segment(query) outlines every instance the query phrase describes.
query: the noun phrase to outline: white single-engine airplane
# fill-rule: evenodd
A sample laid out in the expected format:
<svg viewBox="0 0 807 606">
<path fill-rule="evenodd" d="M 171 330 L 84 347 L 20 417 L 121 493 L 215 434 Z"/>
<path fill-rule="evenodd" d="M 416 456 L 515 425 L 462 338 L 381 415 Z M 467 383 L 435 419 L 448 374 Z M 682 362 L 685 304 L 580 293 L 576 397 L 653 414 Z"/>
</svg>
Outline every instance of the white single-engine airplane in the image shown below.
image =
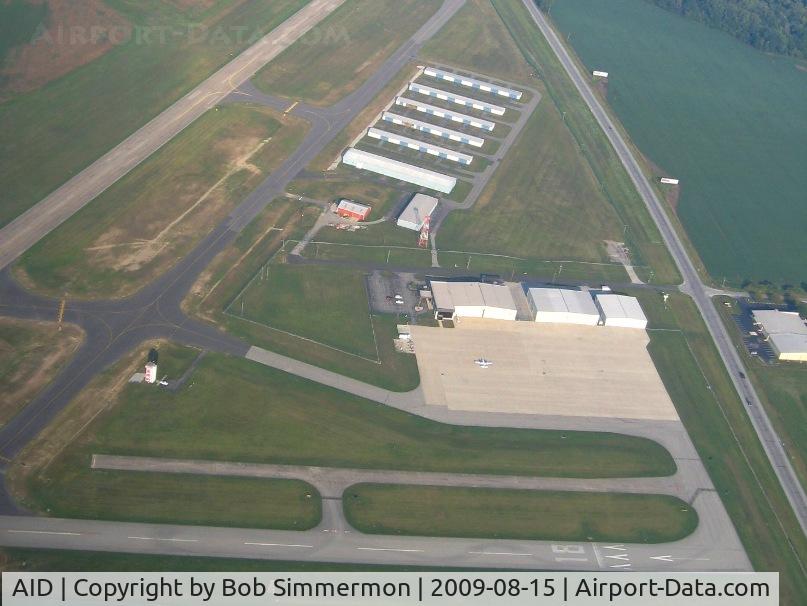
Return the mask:
<svg viewBox="0 0 807 606">
<path fill-rule="evenodd" d="M 484 358 L 480 358 L 473 361 L 481 368 L 488 368 L 493 365 L 493 362 Z"/>
</svg>

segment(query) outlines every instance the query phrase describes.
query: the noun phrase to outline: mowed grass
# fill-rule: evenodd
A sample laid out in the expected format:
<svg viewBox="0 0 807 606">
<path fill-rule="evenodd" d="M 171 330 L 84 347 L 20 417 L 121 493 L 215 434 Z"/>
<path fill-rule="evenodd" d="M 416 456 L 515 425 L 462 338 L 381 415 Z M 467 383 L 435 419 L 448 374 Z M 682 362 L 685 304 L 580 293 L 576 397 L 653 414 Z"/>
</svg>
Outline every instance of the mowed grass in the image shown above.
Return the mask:
<svg viewBox="0 0 807 606">
<path fill-rule="evenodd" d="M 303 137 L 306 127 L 301 121 L 281 119 L 271 109 L 229 105 L 211 111 L 25 253 L 17 266 L 17 274 L 26 284 L 53 296 L 69 295 L 84 298 L 125 296 L 163 273 L 205 236 Z"/>
<path fill-rule="evenodd" d="M 640 275 L 647 279 L 652 275 L 655 283 L 679 283 L 680 276 L 645 205 L 606 137 L 522 3 L 505 0 L 490 0 L 519 48 L 524 58 L 543 82 L 547 94 L 541 103 L 552 102 L 561 116 L 583 157 L 596 177 L 599 187 L 618 217 L 620 237 L 616 240 L 625 240 L 631 249 L 633 265 L 640 266 Z"/>
<path fill-rule="evenodd" d="M 0 226 L 5 224 L 47 195 L 144 124 L 249 45 L 259 36 L 270 31 L 306 4 L 306 0 L 228 0 L 216 3 L 210 11 L 185 13 L 169 2 L 134 3 L 117 0 L 112 4 L 135 25 L 167 27 L 182 33 L 178 36 L 168 35 L 164 44 L 153 39 L 147 44 L 133 36 L 131 41 L 112 50 L 105 55 L 36 91 L 18 96 L 0 106 L 0 182 Z M 187 34 L 190 24 L 200 24 L 204 27 L 191 30 L 194 35 Z"/>
<path fill-rule="evenodd" d="M 1 66 L 9 51 L 15 47 L 29 42 L 39 26 L 48 15 L 48 3 L 35 4 L 21 0 L 10 0 L 0 4 L 0 64 Z M 3 84 L 3 77 L 0 75 L 0 89 Z"/>
<path fill-rule="evenodd" d="M 712 276 L 719 282 L 724 276 L 734 283 L 746 278 L 796 283 L 805 279 L 807 207 L 804 202 L 807 179 L 804 163 L 807 134 L 807 73 L 793 59 L 763 54 L 720 32 L 682 18 L 638 0 L 566 0 L 553 7 L 552 16 L 564 34 L 571 36 L 571 44 L 590 69 L 609 69 L 608 100 L 640 149 L 657 165 L 683 182 L 676 211 Z"/>
<path fill-rule="evenodd" d="M 239 297 L 235 299 L 228 309 L 229 313 L 280 330 L 371 359 L 378 359 L 363 271 L 339 267 L 278 264 L 274 263 L 266 266 Z"/>
<path fill-rule="evenodd" d="M 39 322 L 0 317 L 0 427 L 7 422 L 45 387 L 69 361 L 83 341 L 83 331 L 74 325 L 64 324 L 60 330 L 55 322 Z"/>
<path fill-rule="evenodd" d="M 208 353 L 192 376 L 192 386 L 173 393 L 140 385 L 124 385 L 116 407 L 101 417 L 75 447 L 83 452 L 320 466 L 502 474 L 589 477 L 661 476 L 675 473 L 676 465 L 668 453 L 657 443 L 641 438 L 604 433 L 453 426 L 434 422 L 242 359 Z"/>
<path fill-rule="evenodd" d="M 343 502 L 348 523 L 361 532 L 375 534 L 534 540 L 600 541 L 640 543 L 662 543 L 682 539 L 694 531 L 698 523 L 697 513 L 683 501 L 672 496 L 611 493 L 511 490 L 372 484 L 359 484 L 346 489 Z"/>
<path fill-rule="evenodd" d="M 175 474 L 91 470 L 87 456 L 75 455 L 64 458 L 47 470 L 47 477 L 34 484 L 29 496 L 30 502 L 51 515 L 72 518 L 240 527 L 305 530 L 315 527 L 321 519 L 321 497 L 314 487 L 304 482 L 295 480 L 236 478 Z"/>
<path fill-rule="evenodd" d="M 623 228 L 577 148 L 557 109 L 548 99 L 540 103 L 526 125 L 517 142 L 502 162 L 480 198 L 470 211 L 454 211 L 438 231 L 438 245 L 443 249 L 503 254 L 533 259 L 593 261 L 598 262 L 607 261 L 603 239 L 621 240 Z"/>
<path fill-rule="evenodd" d="M 804 566 L 807 556 L 807 542 L 749 420 L 743 403 L 735 392 L 710 336 L 691 300 L 682 295 L 673 295 L 665 307 L 657 293 L 637 292 L 652 324 L 651 339 L 649 350 L 661 377 L 735 526 L 755 570 L 779 571 L 783 604 L 802 605 L 807 597 L 807 577 Z"/>
<path fill-rule="evenodd" d="M 460 10 L 422 49 L 420 54 L 422 58 L 448 64 L 506 80 L 535 83 L 530 67 L 522 58 L 514 42 L 493 8 L 489 0 L 469 0 Z"/>
<path fill-rule="evenodd" d="M 267 92 L 324 105 L 332 104 L 359 86 L 439 8 L 439 3 L 428 0 L 348 0 L 316 28 L 290 47 L 257 75 L 253 82 Z"/>
</svg>

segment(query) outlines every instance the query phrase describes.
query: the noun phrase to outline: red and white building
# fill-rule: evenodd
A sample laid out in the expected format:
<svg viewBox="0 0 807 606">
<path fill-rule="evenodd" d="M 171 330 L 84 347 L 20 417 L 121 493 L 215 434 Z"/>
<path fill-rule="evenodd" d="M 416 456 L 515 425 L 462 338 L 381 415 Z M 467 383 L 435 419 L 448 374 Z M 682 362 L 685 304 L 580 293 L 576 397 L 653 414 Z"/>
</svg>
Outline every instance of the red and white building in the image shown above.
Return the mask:
<svg viewBox="0 0 807 606">
<path fill-rule="evenodd" d="M 342 199 L 339 203 L 336 210 L 337 214 L 342 217 L 353 219 L 360 221 L 366 220 L 372 210 L 370 206 L 359 204 L 350 200 Z"/>
</svg>

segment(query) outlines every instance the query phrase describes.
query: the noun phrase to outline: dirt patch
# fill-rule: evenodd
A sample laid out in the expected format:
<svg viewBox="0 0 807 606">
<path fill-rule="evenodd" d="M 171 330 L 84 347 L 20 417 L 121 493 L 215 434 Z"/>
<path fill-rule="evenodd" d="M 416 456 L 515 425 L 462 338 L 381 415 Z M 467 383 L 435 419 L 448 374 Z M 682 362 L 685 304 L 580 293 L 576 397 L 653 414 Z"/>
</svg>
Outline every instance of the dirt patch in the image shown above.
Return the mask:
<svg viewBox="0 0 807 606">
<path fill-rule="evenodd" d="M 28 321 L 3 318 L 0 322 L 0 363 L 2 367 L 0 374 L 0 424 L 4 424 L 44 388 L 67 362 L 83 342 L 84 335 L 82 330 L 72 325 L 63 325 L 61 331 L 55 322 Z"/>
<path fill-rule="evenodd" d="M 0 71 L 0 79 L 3 83 L 0 95 L 28 92 L 95 60 L 119 44 L 126 42 L 130 37 L 132 29 L 127 20 L 100 0 L 47 0 L 48 14 L 46 21 L 37 28 L 30 42 L 14 49 L 8 54 Z"/>
</svg>

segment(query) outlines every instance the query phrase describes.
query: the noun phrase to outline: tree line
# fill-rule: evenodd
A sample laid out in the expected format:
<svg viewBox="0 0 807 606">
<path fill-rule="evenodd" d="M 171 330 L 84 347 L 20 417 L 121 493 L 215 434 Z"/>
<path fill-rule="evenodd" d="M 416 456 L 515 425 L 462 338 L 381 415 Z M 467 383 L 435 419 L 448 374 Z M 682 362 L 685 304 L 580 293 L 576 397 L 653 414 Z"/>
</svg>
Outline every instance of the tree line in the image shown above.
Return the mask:
<svg viewBox="0 0 807 606">
<path fill-rule="evenodd" d="M 798 57 L 807 59 L 807 0 L 645 0 L 662 8 L 729 33 L 740 40 L 762 51 Z M 534 0 L 539 8 L 546 12 L 550 10 L 555 0 Z"/>
<path fill-rule="evenodd" d="M 727 32 L 742 41 L 762 51 L 804 58 L 807 57 L 807 0 L 647 0 L 658 6 L 707 25 Z"/>
</svg>

